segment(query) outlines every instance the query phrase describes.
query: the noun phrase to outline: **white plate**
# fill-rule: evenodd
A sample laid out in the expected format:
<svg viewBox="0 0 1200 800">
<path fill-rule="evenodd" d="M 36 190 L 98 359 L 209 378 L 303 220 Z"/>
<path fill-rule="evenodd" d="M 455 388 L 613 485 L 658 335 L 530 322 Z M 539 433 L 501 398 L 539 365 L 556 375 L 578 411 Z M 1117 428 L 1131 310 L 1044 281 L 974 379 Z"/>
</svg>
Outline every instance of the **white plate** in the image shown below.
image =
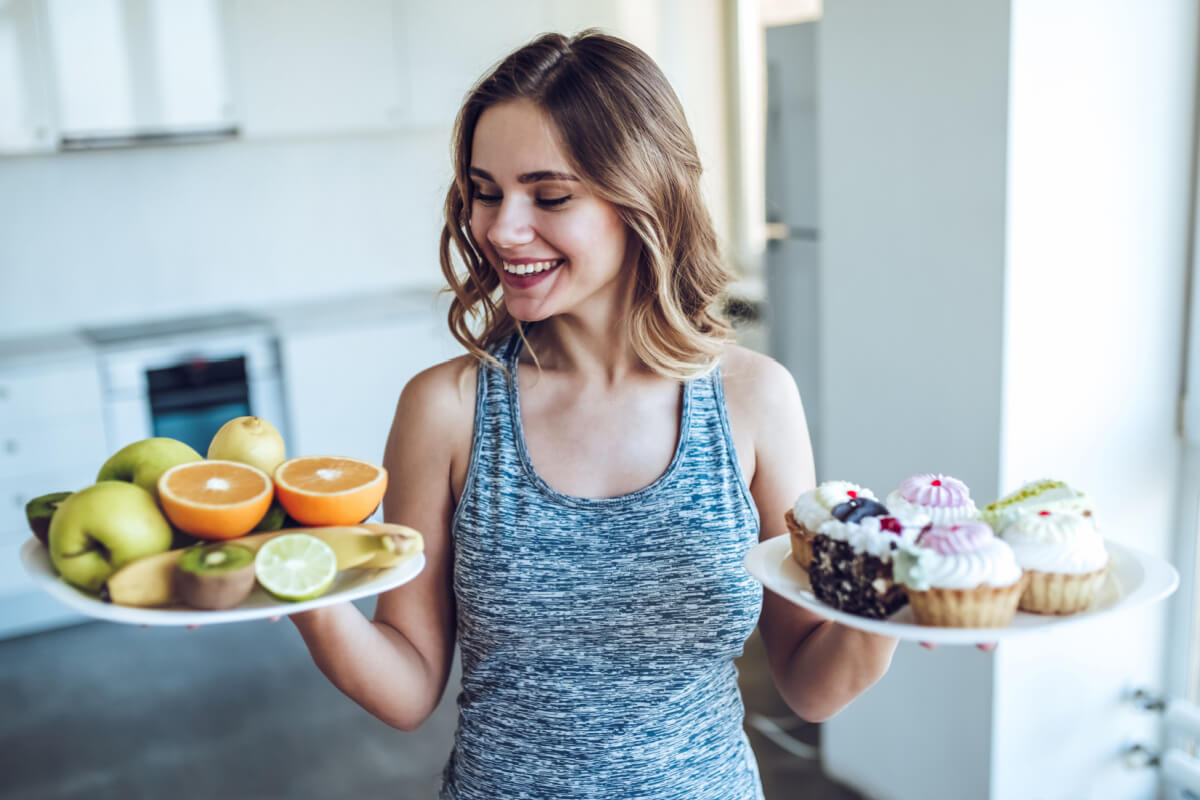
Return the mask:
<svg viewBox="0 0 1200 800">
<path fill-rule="evenodd" d="M 326 594 L 312 600 L 292 603 L 276 600 L 257 585 L 248 598 L 236 608 L 218 611 L 202 611 L 183 606 L 160 608 L 128 607 L 105 602 L 66 583 L 56 573 L 45 548 L 37 539 L 31 538 L 21 547 L 20 558 L 26 571 L 42 589 L 69 607 L 93 618 L 122 623 L 148 625 L 191 625 L 236 622 L 285 615 L 375 595 L 406 583 L 420 573 L 425 563 L 424 554 L 418 554 L 386 569 L 348 569 L 340 571 Z"/>
<path fill-rule="evenodd" d="M 760 543 L 750 550 L 744 561 L 747 571 L 766 587 L 782 597 L 823 617 L 857 629 L 903 639 L 943 644 L 974 644 L 997 641 L 1077 623 L 1162 600 L 1178 587 L 1179 577 L 1174 567 L 1161 558 L 1106 540 L 1106 544 L 1112 563 L 1105 583 L 1088 611 L 1068 616 L 1050 616 L 1018 612 L 1010 626 L 1002 628 L 943 628 L 917 625 L 907 605 L 882 621 L 837 610 L 816 598 L 811 591 L 808 576 L 791 557 L 790 536 L 784 534 Z"/>
</svg>

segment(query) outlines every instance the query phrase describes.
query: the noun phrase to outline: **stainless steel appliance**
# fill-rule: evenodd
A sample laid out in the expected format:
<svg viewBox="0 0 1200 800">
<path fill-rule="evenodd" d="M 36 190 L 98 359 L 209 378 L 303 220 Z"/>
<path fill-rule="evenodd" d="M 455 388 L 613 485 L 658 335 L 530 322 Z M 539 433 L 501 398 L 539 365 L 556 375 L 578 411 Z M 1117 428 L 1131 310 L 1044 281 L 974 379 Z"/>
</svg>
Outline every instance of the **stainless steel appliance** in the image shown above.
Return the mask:
<svg viewBox="0 0 1200 800">
<path fill-rule="evenodd" d="M 228 419 L 246 414 L 266 418 L 287 437 L 288 431 L 277 338 L 269 321 L 240 311 L 86 330 L 82 332 L 97 348 L 103 392 L 106 436 L 109 453 L 135 441 L 153 436 L 168 436 L 185 442 L 204 454 L 213 434 Z"/>
</svg>

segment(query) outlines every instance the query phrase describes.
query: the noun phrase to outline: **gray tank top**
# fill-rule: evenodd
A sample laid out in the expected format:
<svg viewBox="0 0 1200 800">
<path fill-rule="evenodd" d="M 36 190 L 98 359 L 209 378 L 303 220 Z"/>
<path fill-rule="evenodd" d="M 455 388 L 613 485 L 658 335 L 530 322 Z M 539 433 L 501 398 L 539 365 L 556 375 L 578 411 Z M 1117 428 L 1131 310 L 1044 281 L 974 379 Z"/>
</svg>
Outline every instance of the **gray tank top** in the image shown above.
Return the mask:
<svg viewBox="0 0 1200 800">
<path fill-rule="evenodd" d="M 518 798 L 633 800 L 752 800 L 763 798 L 757 768 L 742 726 L 744 713 L 733 663 L 758 620 L 762 588 L 743 570 L 742 557 L 758 540 L 759 519 L 738 463 L 729 427 L 719 370 L 685 384 L 678 446 L 668 469 L 650 485 L 624 496 L 595 499 L 573 497 L 554 490 L 531 466 L 521 422 L 516 369 L 521 342 L 515 335 L 495 351 L 510 373 L 482 363 L 479 369 L 472 454 L 464 491 L 452 522 L 458 639 L 462 657 L 462 686 L 454 749 L 445 770 L 441 797 L 456 800 L 514 800 Z"/>
</svg>

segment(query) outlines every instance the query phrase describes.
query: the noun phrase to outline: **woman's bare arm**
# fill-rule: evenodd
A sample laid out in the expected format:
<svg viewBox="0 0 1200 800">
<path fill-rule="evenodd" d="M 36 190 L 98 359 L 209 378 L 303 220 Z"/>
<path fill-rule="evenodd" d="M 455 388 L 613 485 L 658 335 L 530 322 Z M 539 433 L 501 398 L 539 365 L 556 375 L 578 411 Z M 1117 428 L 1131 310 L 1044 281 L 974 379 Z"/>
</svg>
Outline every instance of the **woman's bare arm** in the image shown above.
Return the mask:
<svg viewBox="0 0 1200 800">
<path fill-rule="evenodd" d="M 384 722 L 404 730 L 414 730 L 433 712 L 446 686 L 455 642 L 455 609 L 451 582 L 453 558 L 450 527 L 455 505 L 451 476 L 469 454 L 474 408 L 474 381 L 463 379 L 473 370 L 463 358 L 430 368 L 412 379 L 401 394 L 383 458 L 390 480 L 383 503 L 384 519 L 416 528 L 424 536 L 426 567 L 413 581 L 379 596 L 374 619 L 370 621 L 349 602 L 292 616 L 317 666 L 341 691 Z"/>
<path fill-rule="evenodd" d="M 759 627 L 773 678 L 783 698 L 798 715 L 809 721 L 826 720 L 875 683 L 888 670 L 897 640 L 834 624 L 766 590 Z M 760 541 L 788 533 L 783 517 L 799 495 L 815 485 L 813 458 L 801 399 L 792 376 L 781 365 L 764 356 L 741 351 L 734 380 L 728 382 L 731 411 L 753 430 L 754 468 L 750 488 L 761 518 Z"/>
</svg>

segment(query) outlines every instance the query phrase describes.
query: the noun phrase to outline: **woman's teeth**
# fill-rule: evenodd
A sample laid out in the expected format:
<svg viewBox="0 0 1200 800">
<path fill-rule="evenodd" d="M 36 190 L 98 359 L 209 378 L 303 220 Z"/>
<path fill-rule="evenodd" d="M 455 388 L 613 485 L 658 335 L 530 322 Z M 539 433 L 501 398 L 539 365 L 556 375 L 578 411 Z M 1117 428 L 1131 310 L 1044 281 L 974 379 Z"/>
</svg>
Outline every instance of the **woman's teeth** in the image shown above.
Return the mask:
<svg viewBox="0 0 1200 800">
<path fill-rule="evenodd" d="M 542 272 L 561 264 L 561 259 L 519 264 L 512 264 L 508 262 L 502 262 L 504 270 L 508 273 L 516 275 L 527 275 Z"/>
</svg>

